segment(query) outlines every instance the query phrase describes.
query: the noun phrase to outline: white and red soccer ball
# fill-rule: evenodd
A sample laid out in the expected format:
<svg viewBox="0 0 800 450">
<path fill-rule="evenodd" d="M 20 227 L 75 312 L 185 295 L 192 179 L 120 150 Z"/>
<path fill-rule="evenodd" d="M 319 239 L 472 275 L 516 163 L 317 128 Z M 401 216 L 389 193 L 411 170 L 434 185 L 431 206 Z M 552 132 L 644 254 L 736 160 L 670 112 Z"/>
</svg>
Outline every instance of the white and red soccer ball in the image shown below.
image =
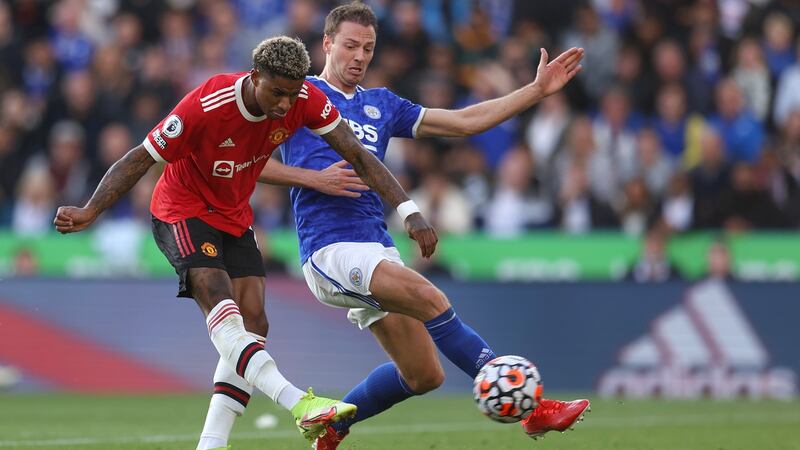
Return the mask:
<svg viewBox="0 0 800 450">
<path fill-rule="evenodd" d="M 479 372 L 474 381 L 474 398 L 480 411 L 489 418 L 498 422 L 509 423 L 517 422 L 525 418 L 536 408 L 541 397 L 543 388 L 540 374 L 535 365 L 523 357 L 511 355 L 496 357 L 484 365 Z"/>
</svg>

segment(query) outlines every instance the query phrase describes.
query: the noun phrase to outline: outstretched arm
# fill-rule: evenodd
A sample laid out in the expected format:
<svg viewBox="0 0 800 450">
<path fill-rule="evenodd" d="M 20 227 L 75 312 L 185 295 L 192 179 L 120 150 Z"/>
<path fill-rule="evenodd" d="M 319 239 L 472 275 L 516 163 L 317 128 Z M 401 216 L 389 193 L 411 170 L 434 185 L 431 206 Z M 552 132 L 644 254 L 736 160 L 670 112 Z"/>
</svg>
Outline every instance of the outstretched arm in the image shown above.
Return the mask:
<svg viewBox="0 0 800 450">
<path fill-rule="evenodd" d="M 69 206 L 59 207 L 54 222 L 57 231 L 63 234 L 81 231 L 90 225 L 103 211 L 116 202 L 119 198 L 130 190 L 155 162 L 154 160 L 143 146 L 139 145 L 133 149 L 111 166 L 102 179 L 91 198 L 83 208 Z"/>
<path fill-rule="evenodd" d="M 548 55 L 545 49 L 541 49 L 541 56 L 536 78 L 533 82 L 503 97 L 485 101 L 459 110 L 427 109 L 418 129 L 416 137 L 429 137 L 433 136 L 454 137 L 469 136 L 480 133 L 501 123 L 529 108 L 546 97 L 558 91 L 581 70 L 580 62 L 584 53 L 583 48 L 570 48 L 548 64 Z"/>
<path fill-rule="evenodd" d="M 372 189 L 379 193 L 384 200 L 394 208 L 403 205 L 410 205 L 409 197 L 388 169 L 369 151 L 365 149 L 353 133 L 346 121 L 342 120 L 333 130 L 321 136 L 331 147 L 352 165 L 359 177 Z M 432 255 L 438 241 L 437 233 L 433 228 L 418 211 L 406 215 L 402 211 L 407 208 L 401 207 L 399 211 L 405 218 L 404 223 L 409 236 L 419 244 L 423 257 L 428 257 Z"/>
<path fill-rule="evenodd" d="M 313 189 L 328 195 L 356 198 L 361 196 L 360 191 L 369 190 L 368 186 L 359 178 L 355 171 L 346 167 L 349 163 L 344 160 L 335 163 L 323 170 L 315 170 L 296 167 L 286 165 L 276 160 L 270 159 L 262 170 L 258 178 L 259 182 L 277 185 L 299 187 Z"/>
</svg>

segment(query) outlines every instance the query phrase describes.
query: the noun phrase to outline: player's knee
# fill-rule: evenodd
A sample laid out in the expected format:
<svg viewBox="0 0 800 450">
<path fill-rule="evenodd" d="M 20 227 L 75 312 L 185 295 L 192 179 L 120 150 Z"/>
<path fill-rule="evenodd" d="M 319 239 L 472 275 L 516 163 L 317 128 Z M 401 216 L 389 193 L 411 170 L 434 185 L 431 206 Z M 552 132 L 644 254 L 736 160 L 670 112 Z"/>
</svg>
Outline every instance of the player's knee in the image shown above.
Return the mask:
<svg viewBox="0 0 800 450">
<path fill-rule="evenodd" d="M 262 308 L 257 311 L 245 311 L 240 308 L 244 318 L 245 327 L 248 332 L 254 333 L 260 336 L 266 337 L 269 329 L 269 322 Z"/>
<path fill-rule="evenodd" d="M 443 384 L 445 377 L 443 369 L 437 365 L 433 365 L 418 373 L 414 373 L 405 380 L 409 388 L 416 394 L 423 394 L 435 390 Z"/>
<path fill-rule="evenodd" d="M 426 305 L 429 315 L 436 316 L 446 311 L 450 306 L 448 299 L 443 292 L 431 284 L 421 284 L 415 288 L 415 297 L 422 301 Z"/>
</svg>

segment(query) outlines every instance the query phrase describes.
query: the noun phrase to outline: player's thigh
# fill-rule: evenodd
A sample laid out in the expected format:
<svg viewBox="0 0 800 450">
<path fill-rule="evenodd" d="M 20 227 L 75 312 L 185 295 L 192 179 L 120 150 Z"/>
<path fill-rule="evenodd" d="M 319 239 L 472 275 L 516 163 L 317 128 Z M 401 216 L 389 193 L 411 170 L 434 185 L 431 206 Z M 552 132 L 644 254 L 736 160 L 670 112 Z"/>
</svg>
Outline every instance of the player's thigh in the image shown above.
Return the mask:
<svg viewBox="0 0 800 450">
<path fill-rule="evenodd" d="M 240 237 L 224 234 L 224 262 L 228 273 L 232 281 L 234 289 L 234 300 L 238 304 L 244 319 L 246 330 L 265 336 L 267 331 L 267 322 L 264 308 L 265 300 L 265 274 L 262 256 L 253 230 L 249 229 Z"/>
<path fill-rule="evenodd" d="M 450 305 L 443 293 L 428 280 L 414 270 L 390 261 L 382 261 L 373 272 L 369 289 L 384 310 L 404 314 L 423 321 L 432 319 L 447 309 Z"/>
<path fill-rule="evenodd" d="M 439 387 L 444 379 L 444 372 L 441 366 L 436 348 L 427 330 L 422 322 L 402 314 L 391 313 L 382 319 L 375 322 L 369 327 L 376 339 L 397 366 L 403 378 L 415 393 L 423 393 Z"/>
<path fill-rule="evenodd" d="M 336 243 L 315 251 L 304 264 L 303 272 L 309 288 L 319 301 L 330 306 L 346 308 L 369 308 L 380 311 L 381 307 L 376 300 L 372 297 L 368 287 L 375 267 L 386 259 L 399 259 L 395 249 L 387 249 L 378 243 Z"/>
<path fill-rule="evenodd" d="M 205 286 L 206 281 L 214 279 L 220 275 L 213 272 L 199 271 L 191 269 L 214 269 L 227 271 L 224 260 L 223 233 L 198 219 L 192 218 L 173 223 L 168 223 L 152 217 L 152 231 L 156 244 L 175 270 L 179 277 L 178 297 L 196 298 L 200 296 L 206 297 L 212 292 L 193 292 L 192 284 L 198 287 Z M 189 276 L 203 276 L 197 283 L 190 283 Z M 228 280 L 219 286 L 221 288 L 230 288 L 230 281 Z M 232 291 L 228 289 L 230 298 Z"/>
</svg>

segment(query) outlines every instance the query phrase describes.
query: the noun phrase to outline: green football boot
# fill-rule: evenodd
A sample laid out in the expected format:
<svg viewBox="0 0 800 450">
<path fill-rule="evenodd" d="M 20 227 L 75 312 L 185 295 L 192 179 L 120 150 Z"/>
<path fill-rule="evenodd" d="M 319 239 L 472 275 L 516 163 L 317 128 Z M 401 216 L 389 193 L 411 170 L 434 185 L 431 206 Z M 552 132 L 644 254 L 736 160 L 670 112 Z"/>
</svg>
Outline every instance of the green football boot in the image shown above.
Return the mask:
<svg viewBox="0 0 800 450">
<path fill-rule="evenodd" d="M 291 410 L 298 428 L 305 438 L 310 441 L 314 441 L 318 437 L 325 434 L 327 425 L 352 417 L 356 414 L 357 407 L 355 405 L 335 400 L 322 397 L 316 397 L 310 387 L 308 391 Z"/>
</svg>

